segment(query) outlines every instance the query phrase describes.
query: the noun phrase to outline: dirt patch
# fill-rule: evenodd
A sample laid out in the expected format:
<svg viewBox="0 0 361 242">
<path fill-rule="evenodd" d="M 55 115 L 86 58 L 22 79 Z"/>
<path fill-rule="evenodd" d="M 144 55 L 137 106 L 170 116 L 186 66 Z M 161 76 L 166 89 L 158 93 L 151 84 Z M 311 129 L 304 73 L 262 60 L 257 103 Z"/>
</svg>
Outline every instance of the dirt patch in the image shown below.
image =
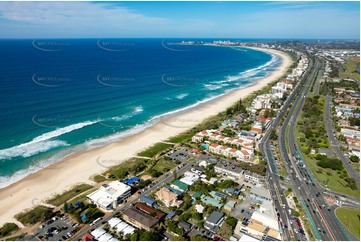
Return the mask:
<svg viewBox="0 0 361 242">
<path fill-rule="evenodd" d="M 144 175 L 140 178 L 145 181 L 153 178 L 151 177 L 153 176 L 148 175 Z"/>
</svg>

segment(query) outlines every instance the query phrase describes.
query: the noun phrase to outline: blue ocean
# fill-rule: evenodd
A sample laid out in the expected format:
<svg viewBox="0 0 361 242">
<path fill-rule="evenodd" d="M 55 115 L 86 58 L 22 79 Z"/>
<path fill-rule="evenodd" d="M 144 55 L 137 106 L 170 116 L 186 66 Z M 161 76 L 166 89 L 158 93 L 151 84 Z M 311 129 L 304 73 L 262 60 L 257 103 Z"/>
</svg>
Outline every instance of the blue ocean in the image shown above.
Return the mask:
<svg viewBox="0 0 361 242">
<path fill-rule="evenodd" d="M 199 45 L 176 45 L 179 40 L 145 39 L 69 39 L 29 40 L 0 40 L 0 54 L 1 58 L 0 73 L 0 136 L 0 189 L 76 151 L 94 148 L 120 139 L 128 135 L 138 132 L 151 125 L 162 115 L 181 111 L 211 100 L 234 89 L 251 85 L 258 79 L 266 76 L 281 64 L 278 57 L 259 51 L 246 48 Z"/>
</svg>

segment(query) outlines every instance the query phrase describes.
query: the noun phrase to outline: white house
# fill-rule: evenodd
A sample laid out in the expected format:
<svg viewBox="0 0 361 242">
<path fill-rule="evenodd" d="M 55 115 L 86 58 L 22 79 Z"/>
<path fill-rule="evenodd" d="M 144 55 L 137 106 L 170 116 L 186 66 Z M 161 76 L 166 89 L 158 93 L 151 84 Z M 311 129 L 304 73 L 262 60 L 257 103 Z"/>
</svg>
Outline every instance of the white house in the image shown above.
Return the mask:
<svg viewBox="0 0 361 242">
<path fill-rule="evenodd" d="M 96 205 L 100 208 L 106 211 L 111 211 L 115 209 L 118 205 L 122 203 L 128 198 L 131 196 L 131 187 L 121 182 L 117 181 L 113 181 L 112 183 L 106 184 L 102 186 L 97 190 L 88 195 L 87 196 L 88 200 L 92 203 Z"/>
</svg>

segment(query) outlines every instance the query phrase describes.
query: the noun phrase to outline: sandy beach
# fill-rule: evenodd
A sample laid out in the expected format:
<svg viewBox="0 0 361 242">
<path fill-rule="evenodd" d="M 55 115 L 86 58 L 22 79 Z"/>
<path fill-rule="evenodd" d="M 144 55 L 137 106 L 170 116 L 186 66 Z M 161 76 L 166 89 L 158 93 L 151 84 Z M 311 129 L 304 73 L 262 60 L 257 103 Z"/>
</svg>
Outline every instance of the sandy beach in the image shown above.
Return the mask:
<svg viewBox="0 0 361 242">
<path fill-rule="evenodd" d="M 111 166 L 121 162 L 135 155 L 140 151 L 159 141 L 165 140 L 186 130 L 199 123 L 206 118 L 216 114 L 224 110 L 238 100 L 246 96 L 252 92 L 260 89 L 269 83 L 281 77 L 292 63 L 291 58 L 284 53 L 275 50 L 261 49 L 277 55 L 282 58 L 282 63 L 280 67 L 269 76 L 246 88 L 235 90 L 210 102 L 183 113 L 169 117 L 162 118 L 157 124 L 139 133 L 102 147 L 87 151 L 77 153 L 67 157 L 63 160 L 29 176 L 7 187 L 0 190 L 0 226 L 7 222 L 15 222 L 14 215 L 25 209 L 39 204 L 56 193 L 60 193 L 77 183 L 94 183 L 89 179 L 94 174 L 102 172 Z"/>
</svg>

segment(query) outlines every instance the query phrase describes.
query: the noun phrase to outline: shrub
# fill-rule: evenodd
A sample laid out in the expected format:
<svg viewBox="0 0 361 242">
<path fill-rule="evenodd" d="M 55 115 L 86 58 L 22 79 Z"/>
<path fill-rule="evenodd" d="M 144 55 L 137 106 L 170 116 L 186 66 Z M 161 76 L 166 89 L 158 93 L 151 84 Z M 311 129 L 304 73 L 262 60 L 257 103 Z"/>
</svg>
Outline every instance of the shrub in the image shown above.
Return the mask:
<svg viewBox="0 0 361 242">
<path fill-rule="evenodd" d="M 4 237 L 11 234 L 12 233 L 18 230 L 19 230 L 19 228 L 16 224 L 12 223 L 5 223 L 0 229 L 0 237 Z"/>
</svg>

